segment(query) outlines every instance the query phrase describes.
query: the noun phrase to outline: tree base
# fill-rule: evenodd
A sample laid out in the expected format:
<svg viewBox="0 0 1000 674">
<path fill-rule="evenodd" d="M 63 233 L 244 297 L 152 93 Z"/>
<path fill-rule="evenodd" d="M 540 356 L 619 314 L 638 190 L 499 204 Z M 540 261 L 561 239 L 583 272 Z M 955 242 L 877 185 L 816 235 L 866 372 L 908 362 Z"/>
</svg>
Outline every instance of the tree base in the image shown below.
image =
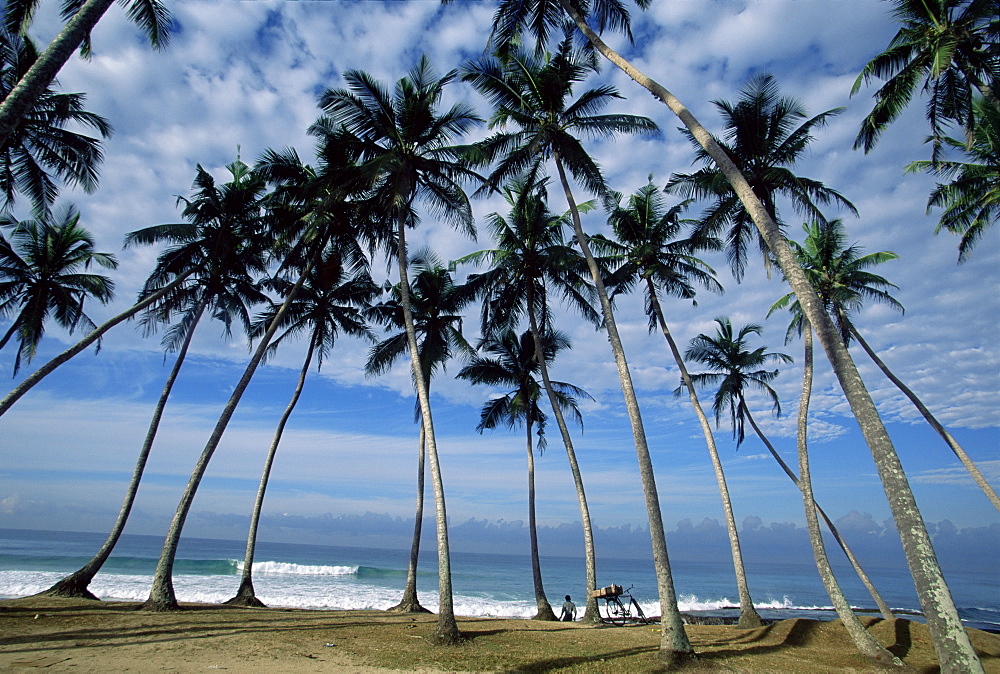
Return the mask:
<svg viewBox="0 0 1000 674">
<path fill-rule="evenodd" d="M 765 624 L 759 615 L 753 608 L 748 611 L 742 611 L 739 619 L 737 623 L 737 627 L 747 629 L 763 627 Z"/>
<path fill-rule="evenodd" d="M 267 606 L 254 595 L 241 595 L 239 594 L 223 602 L 224 605 L 254 608 L 267 608 Z"/>
<path fill-rule="evenodd" d="M 39 593 L 34 596 L 44 596 L 70 598 L 79 598 L 97 601 L 101 600 L 88 590 L 90 579 L 73 574 L 64 578 L 45 591 Z"/>
<path fill-rule="evenodd" d="M 532 620 L 545 621 L 558 621 L 558 619 L 550 605 L 546 604 L 539 608 L 537 613 L 532 618 Z"/>
<path fill-rule="evenodd" d="M 387 611 L 401 613 L 431 613 L 431 611 L 421 605 L 416 601 L 403 600 L 398 604 L 388 608 Z"/>
<path fill-rule="evenodd" d="M 684 665 L 698 660 L 697 654 L 693 650 L 687 651 L 680 651 L 661 648 L 657 653 L 657 661 L 664 671 L 669 671 L 682 668 Z"/>
<path fill-rule="evenodd" d="M 431 643 L 438 646 L 450 646 L 465 642 L 456 624 L 453 619 L 449 624 L 442 624 L 440 621 L 435 631 L 427 638 Z"/>
<path fill-rule="evenodd" d="M 139 608 L 140 611 L 159 613 L 157 612 L 167 612 L 180 611 L 181 607 L 176 601 L 148 598 Z"/>
</svg>

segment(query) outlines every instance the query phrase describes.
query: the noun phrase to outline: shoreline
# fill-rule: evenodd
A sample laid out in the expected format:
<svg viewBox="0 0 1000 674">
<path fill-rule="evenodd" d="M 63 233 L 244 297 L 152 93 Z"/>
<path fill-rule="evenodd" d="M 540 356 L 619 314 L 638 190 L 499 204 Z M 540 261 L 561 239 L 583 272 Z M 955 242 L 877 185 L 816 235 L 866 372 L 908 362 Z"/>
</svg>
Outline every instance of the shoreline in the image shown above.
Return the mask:
<svg viewBox="0 0 1000 674">
<path fill-rule="evenodd" d="M 615 626 L 489 618 L 458 618 L 464 641 L 453 647 L 435 647 L 426 640 L 437 622 L 433 614 L 404 614 L 381 611 L 341 611 L 279 608 L 251 609 L 211 604 L 182 604 L 183 610 L 166 613 L 139 612 L 140 602 L 99 602 L 34 596 L 0 601 L 0 671 L 21 671 L 42 668 L 52 671 L 94 672 L 203 671 L 207 669 L 265 672 L 352 672 L 378 674 L 390 671 L 440 672 L 461 671 L 594 672 L 655 671 L 660 630 L 658 625 Z M 753 630 L 727 625 L 690 625 L 685 628 L 699 659 L 683 669 L 696 671 L 784 672 L 888 671 L 858 655 L 839 622 L 793 618 Z M 890 621 L 863 615 L 862 621 L 880 642 L 916 671 L 935 671 L 937 664 L 925 625 L 900 618 Z M 969 629 L 986 671 L 1000 673 L 1000 635 Z"/>
</svg>

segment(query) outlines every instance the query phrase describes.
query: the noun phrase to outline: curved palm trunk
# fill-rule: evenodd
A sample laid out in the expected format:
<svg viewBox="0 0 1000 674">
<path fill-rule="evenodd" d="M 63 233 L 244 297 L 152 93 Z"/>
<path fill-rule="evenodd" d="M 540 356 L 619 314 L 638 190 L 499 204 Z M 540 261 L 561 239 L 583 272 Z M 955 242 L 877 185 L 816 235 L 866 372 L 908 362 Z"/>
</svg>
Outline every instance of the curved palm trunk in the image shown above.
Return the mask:
<svg viewBox="0 0 1000 674">
<path fill-rule="evenodd" d="M 608 46 L 591 28 L 569 0 L 558 0 L 578 28 L 602 55 L 672 110 L 712 158 L 731 185 L 778 262 L 829 360 L 870 449 L 887 497 L 941 667 L 943 672 L 982 672 L 982 665 L 962 624 L 949 589 L 942 573 L 928 533 L 894 446 L 848 351 L 778 227 L 739 170 L 708 132 L 676 97 L 661 85 L 645 75 Z"/>
<path fill-rule="evenodd" d="M 553 154 L 563 188 L 570 208 L 575 235 L 586 260 L 600 299 L 603 316 L 617 367 L 625 401 L 632 428 L 650 528 L 651 541 L 661 612 L 661 636 L 659 657 L 671 666 L 696 657 L 684 629 L 672 577 L 654 473 L 638 404 L 613 312 L 601 274 L 584 232 L 577 207 L 559 154 Z"/>
<path fill-rule="evenodd" d="M 313 258 L 303 271 L 273 318 L 224 409 L 194 469 L 176 510 L 165 540 L 154 574 L 150 594 L 141 609 L 151 611 L 166 611 L 179 609 L 172 582 L 172 570 L 183 526 L 192 504 L 198 487 L 212 457 L 220 442 L 229 422 L 279 326 L 281 320 L 318 260 L 322 247 L 318 246 Z"/>
<path fill-rule="evenodd" d="M 137 460 L 129 486 L 117 519 L 105 542 L 95 556 L 80 569 L 59 581 L 47 590 L 39 594 L 50 596 L 75 597 L 99 599 L 88 590 L 90 583 L 106 562 L 117 543 L 124 529 L 133 505 L 167 400 L 184 361 L 194 334 L 195 329 L 203 314 L 207 302 L 203 301 L 198 308 L 162 390 Z"/>
<path fill-rule="evenodd" d="M 387 611 L 408 612 L 430 612 L 426 608 L 419 604 L 416 585 L 417 572 L 424 505 L 424 494 L 426 445 L 423 424 L 421 423 L 419 431 L 417 483 L 414 530 L 410 554 L 406 583 L 401 601 Z"/>
<path fill-rule="evenodd" d="M 113 317 L 93 330 L 79 342 L 55 357 L 26 378 L 7 395 L 0 403 L 0 417 L 4 414 L 14 403 L 47 375 L 95 342 L 109 330 L 124 321 L 130 318 L 155 302 L 170 292 L 182 283 L 196 269 L 192 268 L 179 276 L 173 281 L 123 312 Z"/>
<path fill-rule="evenodd" d="M 316 345 L 316 339 L 313 335 L 292 396 L 280 419 L 267 455 L 254 506 L 250 523 L 240 584 L 236 595 L 223 603 L 230 605 L 257 607 L 265 606 L 256 596 L 252 580 L 252 570 L 260 516 L 267 486 L 273 463 L 285 426 L 301 395 Z"/>
<path fill-rule="evenodd" d="M 23 118 L 38 101 L 41 96 L 52 83 L 63 66 L 91 32 L 108 8 L 113 4 L 114 0 L 87 0 L 67 23 L 61 31 L 38 58 L 0 105 L 0 146 L 4 146 Z"/>
<path fill-rule="evenodd" d="M 822 581 L 842 623 L 861 654 L 887 664 L 903 664 L 877 642 L 861 623 L 844 596 L 830 565 L 819 526 L 811 481 L 807 447 L 807 433 L 808 413 L 813 377 L 813 356 L 811 328 L 807 324 L 804 336 L 805 346 L 803 383 L 798 415 L 797 436 L 798 458 L 801 478 L 798 482 L 802 496 L 809 537 L 818 571 Z M 748 410 L 747 416 L 758 435 L 762 435 Z"/>
<path fill-rule="evenodd" d="M 747 628 L 760 627 L 763 623 L 753 604 L 748 586 L 736 524 L 727 483 L 710 424 L 701 406 L 693 383 L 665 320 L 652 280 L 647 277 L 646 281 L 652 305 L 656 314 L 659 324 L 679 370 L 703 432 L 715 473 L 724 509 L 740 600 L 740 615 L 738 626 Z"/>
<path fill-rule="evenodd" d="M 533 619 L 553 621 L 557 619 L 545 595 L 544 591 L 539 558 L 536 522 L 534 466 L 534 459 L 532 441 L 532 421 L 530 417 L 526 424 L 527 440 L 528 501 L 530 551 L 533 583 L 537 612 Z"/>
<path fill-rule="evenodd" d="M 434 642 L 443 645 L 456 643 L 461 637 L 454 614 L 453 598 L 445 498 L 439 463 L 427 384 L 423 376 L 410 301 L 410 294 L 405 236 L 405 223 L 402 215 L 397 222 L 397 260 L 400 279 L 400 303 L 402 307 L 405 327 L 420 409 L 435 498 L 436 523 L 438 552 L 439 599 L 438 623 L 432 638 Z"/>
<path fill-rule="evenodd" d="M 529 283 L 526 298 L 530 328 L 534 342 L 536 359 L 539 364 L 544 386 L 565 447 L 578 500 L 584 537 L 585 551 L 585 568 L 587 588 L 585 609 L 582 622 L 601 622 L 597 600 L 590 592 L 597 587 L 596 558 L 591 519 L 582 477 L 570 433 L 550 380 L 536 315 L 533 310 L 534 292 Z"/>
<path fill-rule="evenodd" d="M 914 405 L 924 418 L 945 441 L 995 507 L 1000 511 L 1000 497 L 988 482 L 976 465 L 960 445 L 935 417 L 916 395 L 893 373 L 864 339 L 853 325 L 850 328 L 850 333 L 857 341 L 876 365 L 883 373 Z"/>
</svg>

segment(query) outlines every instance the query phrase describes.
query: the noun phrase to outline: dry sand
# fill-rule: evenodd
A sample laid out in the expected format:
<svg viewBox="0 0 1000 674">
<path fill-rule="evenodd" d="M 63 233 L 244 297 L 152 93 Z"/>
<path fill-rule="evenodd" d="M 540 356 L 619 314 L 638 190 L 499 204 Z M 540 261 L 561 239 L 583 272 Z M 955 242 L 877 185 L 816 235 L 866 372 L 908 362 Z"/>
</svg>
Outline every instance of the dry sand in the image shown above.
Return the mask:
<svg viewBox="0 0 1000 674">
<path fill-rule="evenodd" d="M 643 625 L 622 627 L 496 619 L 460 619 L 464 642 L 454 647 L 434 647 L 425 638 L 435 627 L 435 616 L 365 611 L 324 611 L 236 608 L 213 605 L 185 605 L 182 611 L 153 614 L 137 610 L 138 604 L 31 597 L 0 601 L 0 671 L 107 672 L 197 671 L 276 672 L 352 672 L 374 674 L 389 671 L 432 672 L 655 672 L 659 627 Z M 859 657 L 839 623 L 795 619 L 752 630 L 728 626 L 688 626 L 688 635 L 700 657 L 684 671 L 789 672 L 873 672 L 886 670 Z M 891 621 L 863 618 L 876 638 L 915 671 L 937 672 L 937 665 L 925 626 L 902 619 Z M 1000 636 L 970 629 L 970 633 L 987 671 L 1000 673 Z"/>
</svg>

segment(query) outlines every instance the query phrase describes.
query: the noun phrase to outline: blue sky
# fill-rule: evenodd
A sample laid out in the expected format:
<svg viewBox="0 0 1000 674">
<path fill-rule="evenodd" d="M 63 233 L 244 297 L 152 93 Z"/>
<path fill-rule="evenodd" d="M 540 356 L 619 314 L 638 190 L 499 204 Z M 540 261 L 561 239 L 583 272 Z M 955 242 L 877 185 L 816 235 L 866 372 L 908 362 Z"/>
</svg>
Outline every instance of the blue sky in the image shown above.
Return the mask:
<svg viewBox="0 0 1000 674">
<path fill-rule="evenodd" d="M 901 258 L 882 267 L 906 313 L 871 305 L 858 316 L 858 326 L 887 362 L 948 426 L 994 484 L 1000 484 L 997 329 L 1000 245 L 991 231 L 968 262 L 958 267 L 955 237 L 933 234 L 936 217 L 923 212 L 932 179 L 902 173 L 905 163 L 928 156 L 922 102 L 912 106 L 869 156 L 850 149 L 861 118 L 870 108 L 870 90 L 848 97 L 858 71 L 896 32 L 885 3 L 856 0 L 765 0 L 756 2 L 676 0 L 634 15 L 637 45 L 610 38 L 638 66 L 672 90 L 711 130 L 720 130 L 713 99 L 735 99 L 748 74 L 774 73 L 783 93 L 800 99 L 810 115 L 843 105 L 847 109 L 822 129 L 797 170 L 840 191 L 858 207 L 860 218 L 843 214 L 849 238 L 871 251 L 892 250 Z M 483 51 L 494 6 L 488 2 L 462 2 L 443 8 L 434 0 L 343 2 L 170 2 L 177 28 L 168 50 L 153 53 L 116 4 L 94 32 L 92 61 L 72 60 L 58 78 L 64 91 L 87 92 L 88 108 L 109 118 L 117 131 L 106 147 L 100 190 L 90 196 L 67 188 L 61 200 L 76 203 L 102 250 L 119 254 L 118 299 L 109 307 L 89 306 L 97 322 L 130 305 L 157 254 L 155 249 L 121 250 L 122 236 L 133 229 L 179 219 L 175 196 L 189 194 L 197 163 L 221 179 L 237 151 L 250 163 L 266 148 L 295 147 L 308 161 L 313 146 L 305 131 L 318 115 L 316 94 L 341 85 L 344 70 L 362 68 L 384 81 L 396 81 L 426 52 L 441 74 Z M 107 335 L 99 355 L 86 351 L 38 386 L 0 420 L 0 520 L 3 526 L 104 531 L 113 521 L 167 369 L 158 341 L 126 324 Z M 416 443 L 409 372 L 404 366 L 377 380 L 363 376 L 366 344 L 345 339 L 310 381 L 282 442 L 265 508 L 273 514 L 306 518 L 374 513 L 406 518 L 412 512 Z M 723 516 L 710 463 L 689 404 L 671 394 L 679 379 L 660 336 L 648 334 L 639 295 L 618 299 L 618 318 L 640 397 L 667 526 Z M 567 311 L 559 319 L 575 347 L 555 364 L 553 376 L 586 388 L 597 401 L 584 405 L 585 431 L 576 441 L 595 526 L 646 525 L 631 437 L 607 340 Z M 132 532 L 162 534 L 193 464 L 247 359 L 243 337 L 224 342 L 220 325 L 202 325 L 167 411 L 138 499 Z M 434 384 L 434 404 L 449 513 L 453 519 L 525 520 L 524 432 L 473 432 L 487 392 L 453 379 L 456 362 Z M 290 344 L 256 376 L 216 455 L 194 505 L 195 516 L 247 516 L 271 434 L 293 388 L 305 344 Z M 859 352 L 854 355 L 894 439 L 926 520 L 969 528 L 1000 524 L 998 514 L 916 412 Z M 813 402 L 812 452 L 818 500 L 835 519 L 856 511 L 882 523 L 890 514 L 869 453 L 825 362 L 820 360 Z M 611 82 L 626 96 L 614 109 L 647 115 L 660 124 L 662 136 L 588 144 L 613 188 L 625 193 L 692 168 L 693 151 L 667 110 L 617 71 L 608 67 L 588 84 Z M 783 345 L 786 318 L 764 319 L 769 305 L 787 289 L 755 266 L 737 286 L 720 256 L 707 256 L 728 292 L 700 295 L 697 306 L 672 300 L 666 308 L 679 344 L 713 328 L 716 315 L 765 325 L 761 343 L 799 358 L 800 343 Z M 766 523 L 804 522 L 799 495 L 753 437 L 737 453 L 725 423 L 717 434 L 738 521 L 756 516 Z M 554 432 L 548 450 L 537 462 L 540 522 L 553 526 L 580 519 L 565 457 Z M 794 363 L 775 382 L 786 414 L 773 420 L 763 399 L 752 401 L 757 419 L 794 466 L 794 415 L 801 373 Z M 473 242 L 426 217 L 410 244 L 430 246 L 448 260 L 491 245 L 485 233 Z M 33 34 L 46 43 L 58 28 L 56 4 L 44 2 Z M 66 347 L 72 338 L 52 327 L 34 366 Z M 447 101 L 467 100 L 487 117 L 489 108 L 468 86 L 449 88 Z M 503 204 L 489 200 L 474 203 L 479 224 Z M 589 232 L 605 230 L 597 211 L 584 219 Z M 193 517 L 193 535 L 221 532 Z M 801 225 L 787 206 L 783 211 L 793 238 Z M 0 372 L 11 372 L 12 351 L 0 351 Z M 390 277 L 385 260 L 374 261 L 377 281 Z M 470 311 L 465 331 L 474 339 L 478 314 Z"/>
</svg>

